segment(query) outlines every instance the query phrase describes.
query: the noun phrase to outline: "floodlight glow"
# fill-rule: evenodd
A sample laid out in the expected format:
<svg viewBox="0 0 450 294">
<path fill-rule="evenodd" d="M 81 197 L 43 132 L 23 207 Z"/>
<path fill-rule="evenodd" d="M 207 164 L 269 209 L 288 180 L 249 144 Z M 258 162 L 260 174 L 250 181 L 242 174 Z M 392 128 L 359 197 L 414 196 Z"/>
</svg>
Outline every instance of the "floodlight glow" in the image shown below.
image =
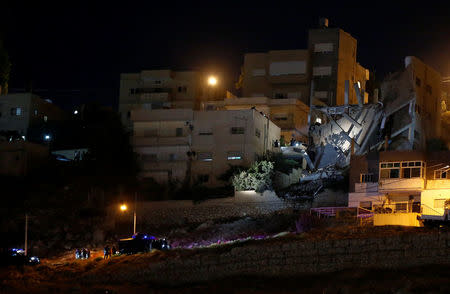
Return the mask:
<svg viewBox="0 0 450 294">
<path fill-rule="evenodd" d="M 123 203 L 120 207 L 120 210 L 123 211 L 127 210 L 127 206 L 124 204 Z"/>
<path fill-rule="evenodd" d="M 75 110 L 74 113 L 76 116 L 78 114 L 78 110 Z"/>
<path fill-rule="evenodd" d="M 316 118 L 316 122 L 320 124 L 321 122 L 322 124 L 322 122 L 321 118 Z"/>
<path fill-rule="evenodd" d="M 51 138 L 51 136 L 47 134 L 48 135 L 44 135 L 44 140 L 49 141 Z"/>
<path fill-rule="evenodd" d="M 211 86 L 215 86 L 217 84 L 217 80 L 214 76 L 210 76 L 208 79 L 208 84 Z"/>
</svg>

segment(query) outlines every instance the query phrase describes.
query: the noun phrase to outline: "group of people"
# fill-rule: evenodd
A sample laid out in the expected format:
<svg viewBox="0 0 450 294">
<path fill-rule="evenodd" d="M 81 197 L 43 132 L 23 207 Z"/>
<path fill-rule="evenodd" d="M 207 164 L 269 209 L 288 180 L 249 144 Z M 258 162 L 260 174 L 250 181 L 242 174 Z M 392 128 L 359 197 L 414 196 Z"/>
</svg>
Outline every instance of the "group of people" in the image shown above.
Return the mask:
<svg viewBox="0 0 450 294">
<path fill-rule="evenodd" d="M 79 249 L 77 248 L 75 252 L 75 258 L 78 259 L 86 259 L 90 258 L 90 250 L 85 248 Z"/>
<path fill-rule="evenodd" d="M 110 258 L 112 255 L 117 254 L 117 248 L 113 246 L 111 249 L 108 245 L 104 247 L 104 259 Z"/>
</svg>

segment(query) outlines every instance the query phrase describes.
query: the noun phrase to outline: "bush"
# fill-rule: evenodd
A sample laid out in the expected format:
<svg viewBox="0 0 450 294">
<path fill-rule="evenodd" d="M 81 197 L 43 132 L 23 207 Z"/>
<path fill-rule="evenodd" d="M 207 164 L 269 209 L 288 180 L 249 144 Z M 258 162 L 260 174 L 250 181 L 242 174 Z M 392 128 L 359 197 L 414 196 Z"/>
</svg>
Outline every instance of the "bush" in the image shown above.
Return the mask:
<svg viewBox="0 0 450 294">
<path fill-rule="evenodd" d="M 254 190 L 258 192 L 262 192 L 272 188 L 273 162 L 263 160 L 253 163 L 251 167 L 248 170 L 239 172 L 232 177 L 232 184 L 236 190 L 240 191 L 245 190 Z"/>
</svg>

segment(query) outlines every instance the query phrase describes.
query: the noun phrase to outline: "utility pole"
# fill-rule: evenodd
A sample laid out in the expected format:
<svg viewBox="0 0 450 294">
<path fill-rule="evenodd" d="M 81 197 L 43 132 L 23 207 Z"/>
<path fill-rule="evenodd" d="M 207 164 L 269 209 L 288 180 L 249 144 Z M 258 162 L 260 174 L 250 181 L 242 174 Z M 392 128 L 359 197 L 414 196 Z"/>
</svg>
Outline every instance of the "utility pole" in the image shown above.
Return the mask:
<svg viewBox="0 0 450 294">
<path fill-rule="evenodd" d="M 28 244 L 27 246 L 28 240 L 28 214 L 26 214 L 25 217 L 25 243 L 24 248 L 25 252 L 25 256 L 27 256 L 28 250 Z"/>
<path fill-rule="evenodd" d="M 133 215 L 134 219 L 133 234 L 133 235 L 136 234 L 136 208 L 137 196 L 137 192 L 135 192 L 135 196 L 134 209 L 134 217 Z"/>
</svg>

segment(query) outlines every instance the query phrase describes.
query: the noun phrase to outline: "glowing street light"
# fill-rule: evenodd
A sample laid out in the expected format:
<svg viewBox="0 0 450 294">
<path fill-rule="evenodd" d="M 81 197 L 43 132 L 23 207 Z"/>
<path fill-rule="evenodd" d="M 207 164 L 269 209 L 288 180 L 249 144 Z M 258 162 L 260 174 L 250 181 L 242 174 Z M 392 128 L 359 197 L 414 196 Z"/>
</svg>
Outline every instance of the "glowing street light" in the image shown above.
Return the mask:
<svg viewBox="0 0 450 294">
<path fill-rule="evenodd" d="M 136 205 L 137 193 L 135 193 L 135 202 L 133 214 L 133 235 L 136 234 Z M 128 208 L 126 204 L 121 204 L 120 207 L 119 207 L 122 212 L 125 212 Z"/>
<path fill-rule="evenodd" d="M 217 83 L 217 78 L 213 76 L 210 76 L 208 79 L 208 85 L 213 86 L 215 86 Z"/>
</svg>

